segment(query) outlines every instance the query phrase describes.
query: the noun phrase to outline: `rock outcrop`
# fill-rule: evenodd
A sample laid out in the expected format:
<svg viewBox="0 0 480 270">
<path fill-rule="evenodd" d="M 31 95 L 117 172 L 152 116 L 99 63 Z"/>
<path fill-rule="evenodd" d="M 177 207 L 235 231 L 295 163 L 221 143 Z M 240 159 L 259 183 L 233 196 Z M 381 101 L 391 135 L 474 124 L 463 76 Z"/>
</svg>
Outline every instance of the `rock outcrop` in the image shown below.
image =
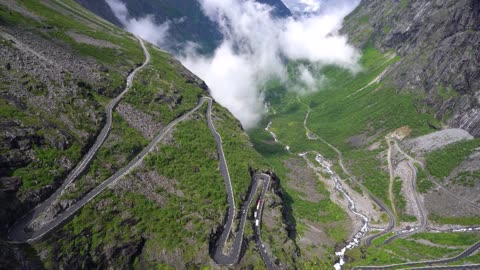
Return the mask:
<svg viewBox="0 0 480 270">
<path fill-rule="evenodd" d="M 417 93 L 421 98 L 421 104 L 417 104 L 418 109 L 423 111 L 423 104 L 432 109 L 437 119 L 445 121 L 450 127 L 458 127 L 466 130 L 476 137 L 480 137 L 480 45 L 480 2 L 475 0 L 447 1 L 442 0 L 430 1 L 401 1 L 391 0 L 385 1 L 363 0 L 356 10 L 346 18 L 343 29 L 349 36 L 351 41 L 360 47 L 371 45 L 384 52 L 394 50 L 402 59 L 388 70 L 384 80 L 401 91 L 409 91 Z"/>
</svg>

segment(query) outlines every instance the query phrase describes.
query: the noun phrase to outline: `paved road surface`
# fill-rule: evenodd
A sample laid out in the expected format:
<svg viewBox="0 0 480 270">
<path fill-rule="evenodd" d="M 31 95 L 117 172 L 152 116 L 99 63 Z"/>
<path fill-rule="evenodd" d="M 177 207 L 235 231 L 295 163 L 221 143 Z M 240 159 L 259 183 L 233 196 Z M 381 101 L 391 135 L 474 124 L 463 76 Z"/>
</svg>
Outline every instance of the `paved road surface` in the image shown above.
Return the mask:
<svg viewBox="0 0 480 270">
<path fill-rule="evenodd" d="M 355 184 L 361 188 L 363 192 L 369 196 L 371 200 L 375 202 L 383 212 L 387 214 L 389 218 L 389 223 L 386 229 L 374 235 L 369 236 L 365 240 L 366 245 L 370 245 L 373 240 L 386 234 L 392 231 L 396 223 L 395 217 L 389 208 L 379 199 L 368 190 L 364 185 L 357 181 L 355 177 L 348 171 L 344 165 L 342 152 L 335 147 L 331 145 L 327 142 L 320 138 L 321 140 L 336 152 L 339 158 L 339 164 L 344 172 Z"/>
<path fill-rule="evenodd" d="M 422 265 L 427 265 L 442 264 L 454 262 L 467 257 L 474 253 L 476 250 L 480 248 L 480 241 L 479 241 L 459 254 L 453 257 L 449 258 L 429 261 L 425 261 L 408 263 L 395 264 L 382 266 L 363 266 L 353 268 L 355 269 L 365 269 L 369 270 L 382 269 L 389 269 L 397 267 L 402 267 L 409 268 L 419 266 L 423 266 L 422 269 L 436 269 L 434 268 L 430 268 Z M 472 266 L 454 266 L 454 269 L 472 269 L 472 268 L 467 268 Z M 450 268 L 445 269 L 453 269 L 453 266 L 450 266 Z M 478 270 L 480 268 L 473 268 Z"/>
<path fill-rule="evenodd" d="M 470 265 L 449 266 L 428 266 L 416 268 L 411 268 L 411 270 L 476 270 L 480 269 L 480 264 L 472 264 Z"/>
<path fill-rule="evenodd" d="M 406 153 L 399 147 L 398 143 L 395 139 L 394 142 L 396 144 L 397 150 L 403 154 L 407 158 L 415 163 L 419 164 L 426 174 L 428 179 L 449 194 L 459 200 L 477 209 L 477 211 L 480 210 L 480 205 L 478 205 L 456 194 L 448 189 L 436 180 L 431 176 L 428 170 L 426 170 L 423 163 L 417 160 L 410 156 Z"/>
<path fill-rule="evenodd" d="M 254 177 L 261 179 L 263 181 L 263 185 L 262 192 L 259 199 L 261 199 L 259 209 L 257 212 L 257 219 L 259 220 L 258 227 L 254 220 L 254 228 L 255 240 L 261 256 L 264 262 L 266 267 L 268 270 L 275 269 L 275 267 L 271 259 L 266 251 L 265 246 L 262 240 L 261 235 L 261 228 L 263 212 L 265 201 L 265 195 L 267 191 L 270 184 L 271 178 L 268 174 L 259 174 Z"/>
<path fill-rule="evenodd" d="M 220 173 L 223 177 L 227 194 L 227 198 L 229 206 L 227 216 L 227 221 L 224 226 L 224 230 L 219 240 L 218 240 L 216 249 L 213 258 L 216 263 L 222 265 L 233 265 L 239 262 L 243 239 L 244 231 L 249 208 L 258 188 L 258 182 L 257 177 L 262 177 L 264 176 L 255 175 L 253 179 L 251 191 L 247 200 L 246 204 L 242 206 L 239 226 L 233 244 L 230 249 L 228 254 L 223 253 L 224 248 L 227 243 L 231 233 L 233 223 L 235 219 L 236 209 L 231 181 L 226 161 L 223 150 L 221 137 L 216 130 L 211 118 L 211 99 L 209 99 L 209 109 L 207 112 L 207 122 L 211 132 L 216 142 L 217 148 L 217 153 L 219 160 L 219 165 Z"/>
<path fill-rule="evenodd" d="M 227 265 L 232 265 L 238 262 L 242 246 L 244 230 L 249 208 L 258 189 L 258 179 L 263 179 L 267 184 L 270 179 L 268 175 L 258 174 L 254 177 L 251 191 L 247 203 L 243 206 L 240 219 L 239 230 L 235 236 L 235 240 L 229 254 L 225 256 L 222 252 L 222 248 L 227 242 L 235 216 L 235 204 L 229 172 L 223 150 L 221 137 L 216 130 L 211 117 L 213 100 L 208 97 L 202 97 L 197 106 L 189 112 L 173 121 L 166 127 L 151 141 L 149 145 L 124 167 L 87 194 L 87 195 L 51 221 L 36 231 L 30 231 L 25 229 L 31 222 L 36 217 L 48 207 L 54 199 L 50 199 L 22 218 L 13 226 L 9 233 L 9 238 L 11 242 L 21 243 L 22 242 L 32 242 L 39 239 L 60 225 L 73 215 L 86 204 L 92 200 L 97 196 L 111 184 L 126 175 L 142 162 L 149 152 L 153 150 L 158 142 L 162 140 L 171 129 L 180 122 L 184 120 L 197 110 L 206 102 L 208 103 L 207 118 L 207 123 L 216 142 L 219 161 L 219 170 L 224 179 L 229 205 L 228 217 L 224 232 L 221 237 L 215 254 L 214 259 L 218 264 Z M 129 76 L 128 85 L 130 85 L 134 76 Z M 265 195 L 266 189 L 265 183 L 261 198 Z M 80 166 L 86 166 L 81 162 Z M 95 151 L 91 151 L 93 156 Z M 113 109 L 114 105 L 109 108 Z M 268 181 L 264 180 L 268 177 Z"/>
<path fill-rule="evenodd" d="M 417 170 L 414 165 L 417 161 L 413 159 L 409 156 L 404 153 L 400 148 L 396 140 L 392 140 L 398 150 L 405 155 L 405 157 L 409 160 L 408 164 L 410 169 L 412 173 L 412 180 L 411 178 L 412 189 L 414 193 L 415 203 L 417 204 L 420 214 L 420 220 L 421 218 L 420 226 L 415 230 L 397 234 L 389 238 L 384 241 L 385 244 L 389 243 L 398 238 L 410 236 L 414 234 L 425 230 L 427 226 L 428 221 L 423 204 L 421 201 L 416 181 L 417 179 Z"/>
<path fill-rule="evenodd" d="M 211 98 L 202 98 L 197 106 L 186 114 L 178 118 L 165 127 L 150 143 L 147 147 L 142 150 L 139 154 L 124 167 L 87 194 L 87 195 L 54 219 L 36 231 L 26 231 L 25 228 L 29 225 L 31 220 L 33 220 L 33 213 L 30 213 L 14 225 L 9 234 L 9 238 L 11 242 L 31 242 L 37 240 L 57 227 L 74 214 L 86 204 L 92 200 L 104 190 L 112 183 L 122 178 L 130 172 L 142 162 L 147 155 L 149 153 L 153 150 L 158 142 L 162 140 L 171 129 L 180 122 L 184 120 L 197 110 L 207 101 L 211 104 Z"/>
<path fill-rule="evenodd" d="M 89 164 L 102 144 L 103 144 L 109 133 L 112 125 L 112 112 L 115 107 L 131 87 L 134 78 L 137 72 L 145 67 L 150 61 L 150 55 L 141 38 L 137 37 L 146 57 L 145 62 L 139 67 L 138 67 L 127 77 L 125 90 L 120 94 L 107 105 L 106 112 L 106 121 L 105 125 L 98 136 L 95 142 L 88 152 L 67 177 L 60 188 L 55 192 L 46 200 L 17 221 L 9 233 L 9 239 L 14 242 L 24 242 L 30 240 L 34 240 L 36 233 L 30 232 L 25 232 L 24 228 L 28 226 L 32 221 L 51 206 L 54 201 L 58 198 L 68 185 L 69 186 L 82 173 Z"/>
</svg>

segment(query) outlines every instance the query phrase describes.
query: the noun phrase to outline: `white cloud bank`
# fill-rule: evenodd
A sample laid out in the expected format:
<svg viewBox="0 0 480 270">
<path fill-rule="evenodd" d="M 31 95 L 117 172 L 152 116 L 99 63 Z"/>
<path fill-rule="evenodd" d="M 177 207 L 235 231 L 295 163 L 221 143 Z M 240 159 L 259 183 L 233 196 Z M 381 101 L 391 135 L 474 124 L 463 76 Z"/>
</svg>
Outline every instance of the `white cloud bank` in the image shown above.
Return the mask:
<svg viewBox="0 0 480 270">
<path fill-rule="evenodd" d="M 274 76 L 281 79 L 286 80 L 287 76 L 286 68 L 284 64 L 285 60 L 306 60 L 320 65 L 334 64 L 355 70 L 359 54 L 354 48 L 347 44 L 347 38 L 336 34 L 344 17 L 358 4 L 352 0 L 350 5 L 342 5 L 335 8 L 330 7 L 332 12 L 319 13 L 312 16 L 293 18 L 275 18 L 270 15 L 271 7 L 251 1 L 231 0 L 199 0 L 206 14 L 214 21 L 218 22 L 225 37 L 224 41 L 211 57 L 205 57 L 189 53 L 180 58 L 186 66 L 206 81 L 212 91 L 213 97 L 232 112 L 242 123 L 246 129 L 255 126 L 261 118 L 264 108 L 262 94 L 260 90 L 266 81 Z M 304 84 L 294 88 L 303 92 L 307 89 L 315 89 L 317 79 L 306 67 L 301 66 L 299 70 L 299 80 Z"/>
<path fill-rule="evenodd" d="M 170 22 L 168 21 L 162 24 L 158 25 L 155 21 L 153 16 L 149 15 L 139 19 L 131 18 L 125 4 L 119 0 L 105 0 L 117 18 L 124 26 L 126 30 L 134 34 L 139 36 L 148 41 L 159 46 L 167 46 L 166 39 L 168 33 Z"/>
<path fill-rule="evenodd" d="M 314 63 L 316 67 L 328 64 L 334 64 L 353 70 L 357 69 L 358 52 L 347 43 L 347 38 L 338 34 L 343 18 L 358 4 L 358 0 L 340 0 L 337 4 L 330 0 L 289 0 L 306 3 L 315 6 L 316 12 L 306 16 L 298 16 L 294 18 L 275 18 L 270 15 L 272 7 L 250 0 L 198 0 L 207 16 L 218 24 L 224 36 L 224 40 L 211 56 L 201 56 L 191 49 L 177 56 L 184 65 L 204 80 L 210 88 L 212 96 L 221 104 L 229 109 L 242 123 L 245 128 L 254 127 L 261 118 L 264 111 L 264 102 L 261 90 L 266 82 L 273 77 L 287 80 L 286 60 L 304 60 Z M 119 5 L 119 0 L 106 0 L 116 15 L 125 25 L 128 30 L 162 46 L 168 26 L 155 26 L 150 16 L 140 19 L 129 19 L 125 5 Z M 318 81 L 321 77 L 316 78 L 312 72 L 304 66 L 300 66 L 298 72 L 301 85 L 293 88 L 302 92 L 312 89 L 318 88 Z"/>
<path fill-rule="evenodd" d="M 353 6 L 357 5 L 359 1 L 353 0 L 282 0 L 286 6 L 290 9 L 292 13 L 300 16 L 303 15 L 315 14 L 316 15 L 321 14 L 325 14 L 333 12 L 335 10 L 343 9 L 344 8 L 349 9 Z"/>
</svg>

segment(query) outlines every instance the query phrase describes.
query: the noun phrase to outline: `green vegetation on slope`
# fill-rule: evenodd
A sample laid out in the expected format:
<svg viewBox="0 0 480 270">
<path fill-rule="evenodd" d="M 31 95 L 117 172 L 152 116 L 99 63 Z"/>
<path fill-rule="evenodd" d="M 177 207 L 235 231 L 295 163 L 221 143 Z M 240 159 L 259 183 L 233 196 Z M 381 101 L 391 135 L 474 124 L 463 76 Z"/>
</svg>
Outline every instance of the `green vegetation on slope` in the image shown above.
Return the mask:
<svg viewBox="0 0 480 270">
<path fill-rule="evenodd" d="M 413 239 L 424 239 L 429 241 L 435 244 L 451 246 L 463 246 L 461 245 L 468 246 L 472 245 L 480 240 L 480 233 L 465 233 L 461 232 L 459 233 L 419 233 L 412 236 Z"/>
<path fill-rule="evenodd" d="M 416 164 L 415 164 L 417 171 L 417 179 L 416 184 L 417 182 L 418 191 L 422 193 L 426 193 L 428 191 L 433 187 L 434 187 L 434 183 L 429 180 L 425 172 L 421 167 Z"/>
<path fill-rule="evenodd" d="M 268 82 L 265 95 L 270 108 L 270 113 L 262 123 L 262 127 L 249 131 L 256 149 L 267 158 L 281 178 L 286 178 L 287 171 L 284 167 L 284 161 L 291 157 L 284 149 L 282 145 L 275 144 L 270 134 L 262 129 L 272 121 L 271 129 L 282 143 L 289 146 L 294 155 L 306 151 L 317 151 L 335 162 L 338 158 L 337 154 L 320 140 L 308 140 L 303 123 L 309 107 L 311 110 L 307 123 L 310 130 L 338 148 L 343 154 L 344 162 L 348 170 L 374 194 L 390 206 L 388 192 L 389 178 L 385 154 L 387 146 L 383 139 L 386 134 L 400 127 L 408 125 L 413 130 L 412 137 L 432 132 L 429 123 L 437 123 L 432 114 L 416 102 L 421 98 L 412 93 L 404 92 L 398 93 L 390 85 L 388 79 L 377 83 L 373 82 L 387 67 L 399 60 L 389 52 L 383 54 L 369 46 L 364 50 L 360 62 L 362 68 L 357 74 L 338 67 L 328 66 L 316 71 L 326 77 L 324 84 L 316 91 L 301 96 L 289 89 L 288 83 L 284 85 L 275 80 Z M 318 214 L 319 210 L 330 212 L 332 209 L 321 203 L 313 203 L 302 201 L 300 192 L 286 188 L 297 224 L 297 229 L 301 234 L 302 228 L 301 219 L 322 220 L 322 216 Z M 392 254 L 379 248 L 366 251 L 374 253 L 377 261 L 400 262 L 406 260 L 401 253 L 405 244 L 413 249 L 416 245 L 409 242 L 402 242 L 398 249 L 399 254 L 392 257 Z M 397 195 L 396 205 L 402 213 L 406 203 L 400 195 L 401 182 L 395 181 L 394 191 Z M 412 221 L 413 217 L 400 215 L 404 221 Z M 354 137 L 361 137 L 365 138 L 361 143 L 355 142 Z M 292 63 L 288 69 L 294 73 L 296 63 Z M 440 251 L 430 250 L 432 254 L 425 254 L 432 257 Z M 329 223 L 343 218 L 327 218 Z M 335 166 L 337 173 L 343 175 L 339 166 Z M 345 213 L 340 209 L 335 209 L 337 213 Z M 312 261 L 314 265 L 320 263 Z"/>
<path fill-rule="evenodd" d="M 291 209 L 292 213 L 289 222 L 294 225 L 293 230 L 293 236 L 297 242 L 304 236 L 304 232 L 309 228 L 306 222 L 315 223 L 322 229 L 328 238 L 328 242 L 340 242 L 347 239 L 348 234 L 345 223 L 348 218 L 344 210 L 329 199 L 330 194 L 326 189 L 323 183 L 318 180 L 316 187 L 315 193 L 321 194 L 321 199 L 317 201 L 306 200 L 304 193 L 293 189 L 289 187 L 289 183 L 298 181 L 298 179 L 288 177 L 292 170 L 286 166 L 285 161 L 293 157 L 286 150 L 274 142 L 270 134 L 262 129 L 249 130 L 249 133 L 256 148 L 274 168 L 276 174 L 280 179 L 284 194 L 282 194 L 283 201 L 286 209 Z M 320 265 L 331 265 L 334 260 L 334 247 L 326 244 L 320 248 L 324 249 L 325 257 L 309 260 L 303 257 L 299 263 L 305 267 L 314 267 Z M 312 250 L 303 250 L 304 246 L 298 245 L 302 253 L 310 253 Z M 261 232 L 268 237 L 268 231 Z M 302 161 L 303 166 L 308 166 Z"/>
<path fill-rule="evenodd" d="M 449 217 L 445 216 L 441 216 L 434 214 L 430 214 L 429 213 L 428 218 L 431 222 L 441 224 L 450 224 L 468 226 L 477 226 L 480 222 L 480 217 L 476 216 L 458 217 L 451 216 Z"/>
<path fill-rule="evenodd" d="M 13 172 L 13 176 L 21 177 L 22 181 L 22 189 L 26 191 L 28 190 L 40 188 L 53 183 L 52 180 L 61 177 L 65 175 L 66 171 L 58 162 L 60 159 L 65 158 L 74 162 L 80 160 L 80 147 L 78 144 L 74 144 L 67 149 L 63 151 L 53 148 L 38 148 L 34 149 L 37 161 L 28 165 L 27 167 L 19 168 Z"/>
<path fill-rule="evenodd" d="M 19 196 L 22 200 L 31 189 L 40 189 L 64 178 L 70 169 L 77 163 L 93 141 L 95 135 L 101 127 L 105 103 L 99 104 L 98 100 L 117 95 L 124 87 L 126 74 L 144 60 L 144 56 L 138 41 L 131 35 L 98 18 L 81 8 L 73 0 L 57 1 L 44 1 L 20 0 L 13 2 L 20 7 L 14 10 L 7 5 L 0 4 L 0 22 L 2 29 L 7 35 L 0 39 L 2 45 L 8 53 L 18 54 L 19 62 L 7 58 L 2 60 L 0 71 L 0 87 L 3 94 L 0 100 L 0 118 L 13 121 L 17 125 L 9 130 L 15 135 L 21 134 L 29 144 L 23 145 L 22 151 L 29 152 L 25 161 L 8 165 L 7 176 L 21 177 L 22 184 Z M 84 42 L 77 42 L 71 35 L 81 35 L 87 40 L 94 40 L 108 44 L 110 48 L 91 45 Z M 45 67 L 37 66 L 35 57 L 25 57 L 25 51 L 32 52 L 40 58 L 44 57 L 57 63 L 54 65 L 45 62 Z M 0 149 L 2 155 L 15 155 L 15 146 L 11 146 Z M 76 69 L 87 62 L 92 65 L 84 68 L 93 74 L 85 74 Z M 68 57 L 72 64 L 65 64 L 63 57 Z M 38 75 L 42 68 L 46 69 L 45 76 Z M 17 41 L 6 40 L 11 34 Z M 97 75 L 98 79 L 88 82 Z M 27 66 L 31 60 L 31 67 Z M 19 86 L 21 91 L 16 91 Z M 0 140 L 7 138 L 3 136 Z"/>
<path fill-rule="evenodd" d="M 66 43 L 78 53 L 85 56 L 89 56 L 97 60 L 98 64 L 105 64 L 112 68 L 109 72 L 109 79 L 106 85 L 101 86 L 107 89 L 103 94 L 112 96 L 123 88 L 124 82 L 124 74 L 130 70 L 134 64 L 142 63 L 144 58 L 143 53 L 136 39 L 131 35 L 109 24 L 90 14 L 81 11 L 82 9 L 72 0 L 64 1 L 60 5 L 58 2 L 54 4 L 46 2 L 26 0 L 18 1 L 28 9 L 41 17 L 42 21 L 41 24 L 30 19 L 19 19 L 21 26 L 30 27 L 35 26 L 39 28 L 47 25 L 50 31 L 42 31 L 42 33 L 53 42 L 62 41 Z M 95 39 L 109 42 L 117 47 L 111 48 L 99 47 L 83 43 L 78 43 L 71 35 L 72 33 L 81 34 Z M 67 12 L 59 12 L 54 5 L 58 5 Z"/>
<path fill-rule="evenodd" d="M 74 188 L 69 192 L 62 195 L 63 199 L 72 199 L 77 198 L 94 188 L 114 174 L 119 169 L 123 167 L 149 143 L 139 132 L 128 125 L 128 124 L 118 113 L 114 112 L 113 116 L 112 129 L 104 144 L 100 148 L 86 172 L 86 174 L 76 181 Z"/>
<path fill-rule="evenodd" d="M 397 239 L 391 243 L 377 246 L 372 246 L 366 249 L 354 249 L 347 252 L 348 267 L 363 265 L 387 265 L 412 261 L 424 261 L 433 260 L 455 256 L 464 250 L 464 242 L 458 242 L 451 245 L 444 245 L 439 243 L 444 242 L 442 243 L 448 242 L 456 237 L 456 236 L 451 237 L 446 234 L 438 234 L 434 235 L 426 233 L 416 236 L 416 240 L 406 239 Z M 436 246 L 433 244 L 423 244 L 417 241 L 419 239 L 425 239 L 441 246 Z M 478 235 L 475 235 L 475 239 L 479 239 Z"/>
<path fill-rule="evenodd" d="M 202 121 L 192 121 L 180 123 L 177 127 L 174 136 L 175 140 L 173 144 L 162 146 L 157 153 L 148 157 L 145 162 L 147 170 L 154 169 L 169 179 L 175 179 L 181 182 L 180 190 L 196 195 L 188 198 L 192 200 L 193 205 L 199 208 L 198 210 L 211 208 L 214 213 L 216 210 L 224 208 L 226 204 L 226 196 L 223 181 L 217 169 L 218 165 L 215 143 L 213 138 L 206 124 L 204 116 L 198 116 Z"/>
<path fill-rule="evenodd" d="M 172 143 L 160 146 L 158 151 L 149 155 L 145 161 L 145 167 L 139 169 L 120 181 L 143 187 L 146 191 L 132 189 L 128 191 L 114 187 L 112 191 L 105 192 L 81 210 L 80 214 L 47 241 L 52 256 L 57 258 L 59 264 L 66 262 L 74 253 L 83 254 L 79 262 L 90 257 L 97 263 L 102 259 L 97 256 L 109 249 L 120 248 L 145 237 L 144 250 L 139 263 L 147 263 L 146 268 L 155 267 L 156 263 L 168 264 L 160 258 L 148 257 L 163 250 L 172 257 L 178 249 L 184 256 L 176 260 L 187 262 L 198 259 L 199 250 L 208 254 L 208 245 L 211 229 L 221 221 L 225 211 L 226 199 L 223 181 L 217 170 L 218 165 L 215 143 L 201 111 L 191 120 L 179 124 L 173 133 Z M 154 171 L 166 177 L 164 181 L 174 183 L 173 189 L 164 187 L 166 183 L 154 182 L 153 188 L 144 184 L 143 173 Z M 132 254 L 125 254 L 111 261 L 118 267 L 129 266 Z M 157 199 L 153 200 L 145 194 L 152 196 L 150 192 L 154 192 Z M 208 263 L 208 256 L 202 258 L 204 263 Z M 87 241 L 81 245 L 80 241 Z M 83 237 L 88 234 L 88 238 Z"/>
<path fill-rule="evenodd" d="M 151 46 L 148 47 L 151 54 L 151 62 L 146 68 L 137 73 L 137 77 L 132 86 L 132 91 L 126 94 L 124 100 L 144 112 L 153 116 L 158 121 L 166 125 L 195 106 L 201 96 L 206 94 L 206 91 L 202 89 L 191 73 L 184 68 L 181 64 L 170 55 Z"/>
<path fill-rule="evenodd" d="M 343 152 L 347 167 L 377 196 L 388 204 L 388 173 L 384 170 L 385 166 L 383 161 L 379 158 L 379 153 L 385 149 L 383 143 L 375 150 L 364 149 L 369 145 L 353 145 L 349 142 L 351 137 L 357 135 L 363 135 L 371 139 L 371 143 L 381 139 L 386 133 L 402 126 L 409 125 L 413 130 L 413 136 L 427 133 L 431 130 L 427 123 L 436 121 L 429 113 L 420 113 L 416 106 L 417 97 L 410 93 L 397 93 L 389 86 L 387 81 L 366 86 L 384 71 L 388 66 L 397 61 L 398 57 L 391 57 L 391 53 L 383 54 L 368 46 L 363 52 L 360 62 L 362 70 L 355 74 L 341 68 L 328 66 L 318 71 L 327 77 L 325 84 L 317 91 L 298 98 L 296 93 L 286 91 L 274 94 L 267 91 L 267 100 L 277 113 L 269 115 L 269 119 L 273 122 L 272 129 L 277 135 L 280 141 L 290 146 L 294 153 L 309 150 L 318 150 L 325 156 L 333 160 L 337 158 L 335 153 L 319 141 L 307 140 L 303 126 L 303 121 L 307 112 L 307 106 L 297 100 L 305 101 L 312 109 L 307 125 L 312 131 L 337 147 Z M 260 136 L 260 131 L 256 130 L 251 133 L 258 151 L 264 151 L 269 149 Z M 282 88 L 277 84 L 271 83 L 272 88 L 276 91 Z"/>
<path fill-rule="evenodd" d="M 240 204 L 241 200 L 247 196 L 247 190 L 251 180 L 250 170 L 266 171 L 271 167 L 250 145 L 250 140 L 247 134 L 242 130 L 239 122 L 229 113 L 227 109 L 215 104 L 212 110 L 214 124 L 222 139 L 222 143 L 231 179 L 237 206 Z"/>
<path fill-rule="evenodd" d="M 167 136 L 166 143 L 157 152 L 150 154 L 136 171 L 126 176 L 85 206 L 73 219 L 45 238 L 45 242 L 36 244 L 37 251 L 41 251 L 47 268 L 90 268 L 94 265 L 115 268 L 203 267 L 211 262 L 208 252 L 212 232 L 221 227 L 227 205 L 224 182 L 218 171 L 218 162 L 215 142 L 206 124 L 205 107 L 188 121 L 179 124 L 171 136 Z M 2 97 L 0 118 L 13 118 L 23 124 L 37 123 L 44 125 L 54 124 L 56 129 L 72 133 L 66 151 L 45 147 L 34 147 L 36 162 L 29 166 L 12 171 L 12 175 L 22 176 L 24 188 L 39 188 L 64 177 L 55 162 L 67 156 L 69 164 L 75 165 L 92 142 L 102 123 L 103 110 L 111 98 L 123 90 L 127 73 L 144 61 L 144 56 L 138 42 L 134 37 L 87 12 L 71 0 L 60 1 L 52 0 L 41 1 L 21 0 L 17 3 L 39 17 L 31 19 L 0 5 L 0 24 L 9 24 L 10 30 L 21 29 L 39 36 L 40 44 L 65 49 L 65 55 L 72 55 L 70 63 L 87 62 L 85 69 L 90 77 L 77 76 L 79 72 L 58 72 L 65 80 L 50 82 L 57 87 L 48 91 L 29 74 L 16 74 L 33 94 L 58 103 L 46 110 L 27 104 L 27 110 L 19 109 L 16 103 Z M 207 95 L 206 86 L 172 57 L 149 45 L 152 62 L 136 76 L 132 88 L 123 100 L 165 125 L 193 108 L 201 96 Z M 83 177 L 75 182 L 73 190 L 61 197 L 67 205 L 110 176 L 133 158 L 149 142 L 115 112 L 113 128 Z M 264 170 L 271 168 L 251 147 L 248 137 L 227 110 L 215 104 L 214 120 L 223 139 L 225 153 L 229 166 L 235 193 L 240 203 L 250 181 L 249 168 Z M 14 73 L 10 65 L 2 65 L 1 74 Z M 1 45 L 13 49 L 14 43 L 0 38 Z M 86 45 L 85 40 L 99 42 L 107 46 Z M 75 93 L 64 96 L 56 95 L 64 90 Z M 50 133 L 52 130 L 38 130 L 39 135 Z M 0 89 L 8 88 L 7 83 L 1 83 Z"/>
<path fill-rule="evenodd" d="M 478 171 L 466 171 L 462 172 L 454 178 L 452 179 L 452 183 L 455 184 L 461 185 L 467 187 L 473 187 L 480 178 L 480 170 L 476 170 Z"/>
<path fill-rule="evenodd" d="M 454 168 L 458 167 L 461 163 L 473 153 L 476 148 L 480 147 L 480 139 L 471 140 L 463 141 L 453 144 L 427 154 L 425 158 L 426 158 L 426 168 L 430 173 L 433 176 L 437 177 L 441 179 L 450 175 Z"/>
<path fill-rule="evenodd" d="M 416 221 L 416 217 L 408 215 L 405 213 L 406 209 L 406 200 L 401 191 L 402 191 L 402 187 L 403 183 L 401 178 L 397 177 L 395 177 L 393 185 L 393 190 L 395 201 L 394 199 L 395 206 L 397 213 L 398 216 L 401 221 L 412 222 Z"/>
<path fill-rule="evenodd" d="M 413 261 L 427 261 L 433 259 L 445 258 L 457 255 L 467 247 L 475 243 L 480 240 L 480 233 L 424 233 L 416 234 L 407 239 L 398 239 L 388 244 L 380 244 L 384 241 L 375 241 L 374 245 L 366 249 L 355 249 L 347 252 L 348 267 L 363 265 L 379 265 L 392 264 Z M 388 237 L 383 237 L 384 240 Z"/>
</svg>

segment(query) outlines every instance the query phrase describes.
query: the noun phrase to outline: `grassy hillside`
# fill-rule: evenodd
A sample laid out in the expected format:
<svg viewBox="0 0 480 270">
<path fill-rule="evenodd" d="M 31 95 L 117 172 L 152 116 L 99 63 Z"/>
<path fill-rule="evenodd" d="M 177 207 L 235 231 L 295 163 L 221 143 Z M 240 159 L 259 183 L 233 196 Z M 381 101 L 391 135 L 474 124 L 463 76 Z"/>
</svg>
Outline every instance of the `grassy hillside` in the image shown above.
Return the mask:
<svg viewBox="0 0 480 270">
<path fill-rule="evenodd" d="M 336 147 L 342 152 L 345 165 L 349 171 L 373 193 L 387 205 L 391 205 L 388 194 L 389 180 L 386 155 L 388 146 L 384 138 L 389 133 L 406 125 L 412 130 L 410 138 L 434 132 L 434 127 L 445 124 L 434 118 L 434 111 L 421 102 L 423 96 L 414 92 L 398 92 L 389 82 L 388 76 L 378 81 L 379 76 L 400 58 L 390 51 L 383 53 L 368 45 L 362 52 L 360 63 L 362 70 L 356 73 L 337 67 L 328 66 L 314 72 L 326 77 L 325 82 L 313 92 L 301 95 L 289 90 L 289 84 L 295 81 L 295 76 L 292 71 L 291 82 L 284 84 L 273 81 L 267 85 L 266 100 L 270 106 L 269 114 L 263 121 L 261 126 L 249 132 L 256 148 L 273 166 L 285 182 L 285 187 L 300 180 L 290 173 L 291 169 L 286 164 L 298 154 L 307 151 L 317 151 L 333 161 L 336 172 L 346 178 L 337 162 L 338 156 L 334 151 L 320 140 L 308 140 L 304 126 L 304 121 L 309 108 L 310 113 L 307 123 L 308 129 Z M 306 221 L 322 220 L 329 213 L 338 215 L 337 219 L 327 218 L 323 224 L 330 224 L 336 220 L 345 222 L 346 218 L 337 213 L 343 212 L 337 207 L 329 207 L 321 203 L 313 204 L 305 200 L 306 188 L 302 191 L 287 188 L 297 225 L 297 231 L 301 233 L 305 226 Z M 473 141 L 459 143 L 427 155 L 427 170 L 436 175 L 446 176 L 463 162 L 478 146 L 478 141 Z M 401 262 L 403 257 L 416 252 L 409 249 L 417 246 L 410 240 L 397 240 L 392 245 L 392 249 L 383 255 L 378 254 L 384 247 L 366 249 L 376 255 L 366 256 L 376 261 L 362 260 L 363 265 Z M 399 179 L 394 178 L 393 192 L 396 196 L 395 204 L 400 213 L 405 211 L 406 201 L 401 192 L 403 183 Z M 426 177 L 421 169 L 418 176 L 418 184 L 421 192 L 427 192 L 434 185 Z M 418 259 L 438 256 L 450 250 L 438 250 L 430 249 L 431 254 L 419 255 Z M 473 218 L 455 218 L 455 224 L 472 224 L 476 222 Z M 280 144 L 274 142 L 272 137 L 264 128 L 271 121 L 270 130 L 276 134 Z M 347 235 L 336 232 L 326 232 L 337 241 Z M 402 214 L 398 219 L 402 221 L 416 221 L 415 217 Z M 471 182 L 474 172 L 457 181 Z M 305 265 L 321 265 L 323 262 L 310 262 Z M 447 218 L 430 216 L 438 222 Z M 296 63 L 292 63 L 289 70 L 295 70 Z M 291 153 L 285 151 L 285 145 L 289 145 Z M 358 249 L 352 253 L 359 253 Z"/>
<path fill-rule="evenodd" d="M 402 126 L 408 126 L 413 129 L 412 136 L 420 135 L 433 131 L 428 124 L 437 122 L 430 113 L 423 113 L 413 94 L 397 93 L 384 82 L 367 85 L 399 58 L 391 58 L 391 53 L 383 54 L 370 47 L 364 50 L 360 62 L 362 70 L 356 74 L 336 67 L 326 67 L 318 72 L 326 76 L 327 82 L 315 92 L 301 96 L 285 90 L 284 97 L 268 100 L 277 114 L 271 114 L 267 117 L 272 123 L 271 130 L 276 133 L 282 143 L 289 145 L 292 152 L 297 153 L 308 151 L 320 151 L 323 155 L 336 160 L 336 154 L 324 144 L 319 141 L 308 140 L 303 124 L 309 106 L 311 110 L 308 122 L 309 129 L 342 151 L 349 167 L 356 176 L 377 196 L 387 202 L 388 173 L 383 169 L 386 161 L 378 157 L 379 153 L 387 148 L 382 139 L 384 135 Z M 272 147 L 265 144 L 269 136 L 261 128 L 251 132 L 256 148 L 267 156 L 276 155 Z M 380 148 L 373 150 L 368 150 L 368 145 L 355 145 L 351 143 L 352 137 L 360 135 L 370 138 L 370 145 L 377 141 L 381 142 Z"/>
<path fill-rule="evenodd" d="M 416 235 L 410 239 L 399 239 L 387 245 L 376 245 L 368 249 L 357 249 L 349 252 L 348 257 L 349 262 L 347 267 L 351 267 L 361 265 L 381 265 L 408 262 L 409 261 L 418 261 L 452 257 L 458 254 L 468 247 L 480 240 L 478 233 L 422 233 Z M 393 269 L 402 269 L 400 267 Z"/>
</svg>

